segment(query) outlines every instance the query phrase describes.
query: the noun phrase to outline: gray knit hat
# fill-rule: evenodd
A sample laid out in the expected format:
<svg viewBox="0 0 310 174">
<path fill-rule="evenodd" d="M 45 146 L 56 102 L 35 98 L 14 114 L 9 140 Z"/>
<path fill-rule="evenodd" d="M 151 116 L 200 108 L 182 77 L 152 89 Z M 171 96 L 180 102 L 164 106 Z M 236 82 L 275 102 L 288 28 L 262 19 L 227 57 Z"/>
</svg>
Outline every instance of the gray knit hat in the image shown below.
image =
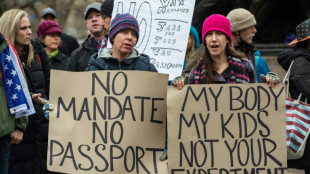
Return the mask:
<svg viewBox="0 0 310 174">
<path fill-rule="evenodd" d="M 87 6 L 85 11 L 84 12 L 84 17 L 85 21 L 87 17 L 89 11 L 92 10 L 92 9 L 97 11 L 100 12 L 101 3 L 97 2 L 93 2 L 95 3 L 90 4 Z"/>
<path fill-rule="evenodd" d="M 256 23 L 255 17 L 247 10 L 242 8 L 238 8 L 233 10 L 228 13 L 227 17 L 230 21 L 231 27 L 231 32 L 235 32 L 240 31 L 255 25 Z"/>
</svg>

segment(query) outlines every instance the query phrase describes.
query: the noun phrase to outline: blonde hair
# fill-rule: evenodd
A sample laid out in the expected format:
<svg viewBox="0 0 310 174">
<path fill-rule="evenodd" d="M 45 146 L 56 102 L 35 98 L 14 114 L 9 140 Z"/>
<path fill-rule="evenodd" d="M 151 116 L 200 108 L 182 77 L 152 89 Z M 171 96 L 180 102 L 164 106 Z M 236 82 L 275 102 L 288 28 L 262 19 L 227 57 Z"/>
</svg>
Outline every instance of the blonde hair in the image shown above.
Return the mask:
<svg viewBox="0 0 310 174">
<path fill-rule="evenodd" d="M 25 16 L 28 17 L 28 15 L 25 11 L 18 9 L 12 9 L 3 13 L 3 14 L 0 19 L 0 31 L 13 45 L 14 47 L 15 43 L 15 38 L 20 26 L 20 24 L 21 18 Z M 34 49 L 31 43 L 29 45 L 29 49 L 27 61 L 27 65 L 29 66 L 33 60 L 34 58 Z"/>
</svg>

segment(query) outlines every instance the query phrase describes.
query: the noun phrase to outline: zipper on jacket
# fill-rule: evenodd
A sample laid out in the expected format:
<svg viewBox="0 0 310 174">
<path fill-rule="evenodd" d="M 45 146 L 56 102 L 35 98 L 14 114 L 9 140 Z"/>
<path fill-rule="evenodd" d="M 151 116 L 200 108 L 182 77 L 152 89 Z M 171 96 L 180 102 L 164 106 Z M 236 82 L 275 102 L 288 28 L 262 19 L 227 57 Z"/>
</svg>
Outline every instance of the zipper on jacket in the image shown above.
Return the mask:
<svg viewBox="0 0 310 174">
<path fill-rule="evenodd" d="M 119 70 L 123 70 L 121 68 L 121 62 L 119 62 Z"/>
</svg>

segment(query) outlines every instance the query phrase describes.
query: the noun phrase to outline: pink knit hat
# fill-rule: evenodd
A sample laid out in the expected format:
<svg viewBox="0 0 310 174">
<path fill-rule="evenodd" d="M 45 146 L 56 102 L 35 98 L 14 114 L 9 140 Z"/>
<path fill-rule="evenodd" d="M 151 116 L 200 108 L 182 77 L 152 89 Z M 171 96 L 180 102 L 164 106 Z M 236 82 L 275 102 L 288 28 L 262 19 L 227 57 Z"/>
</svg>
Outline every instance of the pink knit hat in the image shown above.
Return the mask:
<svg viewBox="0 0 310 174">
<path fill-rule="evenodd" d="M 55 34 L 57 33 L 62 34 L 62 30 L 60 28 L 58 24 L 53 21 L 51 21 L 47 20 L 42 22 L 38 25 L 37 30 L 37 38 L 40 38 L 40 36 L 43 36 L 51 34 Z"/>
<path fill-rule="evenodd" d="M 205 35 L 210 31 L 218 31 L 222 32 L 228 37 L 230 42 L 231 42 L 231 27 L 229 19 L 222 15 L 218 14 L 214 14 L 205 19 L 205 20 L 203 24 L 202 31 L 202 43 L 205 44 Z"/>
</svg>

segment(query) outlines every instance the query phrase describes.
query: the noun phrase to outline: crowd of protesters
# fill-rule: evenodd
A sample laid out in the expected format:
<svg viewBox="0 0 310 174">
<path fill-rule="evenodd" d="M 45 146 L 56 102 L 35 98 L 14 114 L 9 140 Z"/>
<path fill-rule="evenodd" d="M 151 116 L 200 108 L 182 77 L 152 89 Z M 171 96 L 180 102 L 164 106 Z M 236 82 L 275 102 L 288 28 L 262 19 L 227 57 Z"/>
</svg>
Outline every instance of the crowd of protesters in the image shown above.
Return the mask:
<svg viewBox="0 0 310 174">
<path fill-rule="evenodd" d="M 48 135 L 48 123 L 42 106 L 48 103 L 49 96 L 50 74 L 51 69 L 80 72 L 84 71 L 107 70 L 134 70 L 158 72 L 155 66 L 151 63 L 148 55 L 140 53 L 134 48 L 139 39 L 140 32 L 138 20 L 129 13 L 118 14 L 112 19 L 114 0 L 106 0 L 102 3 L 92 3 L 87 6 L 84 13 L 84 18 L 89 34 L 80 47 L 75 38 L 63 32 L 59 25 L 56 12 L 51 8 L 47 8 L 42 11 L 40 23 L 37 27 L 37 38 L 31 39 L 32 31 L 29 16 L 25 11 L 18 9 L 12 9 L 4 12 L 0 19 L 0 56 L 1 60 L 0 75 L 0 174 L 39 173 L 54 173 L 47 170 L 46 160 Z M 206 18 L 202 26 L 202 35 L 200 39 L 196 28 L 191 26 L 187 43 L 181 43 L 187 45 L 184 60 L 184 66 L 182 74 L 174 79 L 171 84 L 181 90 L 186 84 L 232 84 L 239 83 L 244 84 L 251 83 L 266 82 L 270 87 L 274 87 L 280 80 L 276 73 L 270 72 L 269 67 L 256 48 L 252 41 L 257 31 L 255 27 L 256 23 L 255 17 L 247 9 L 237 8 L 229 12 L 227 16 L 219 14 L 213 14 Z M 291 51 L 281 53 L 278 60 L 282 67 L 286 70 L 293 59 L 295 59 L 290 79 L 291 85 L 290 91 L 292 98 L 297 98 L 301 92 L 304 98 L 310 98 L 310 72 L 308 64 L 310 64 L 310 19 L 300 25 L 308 30 L 300 30 L 300 26 L 296 27 L 297 38 L 288 45 L 296 45 Z M 6 85 L 7 67 L 2 61 L 10 49 L 14 50 L 16 61 L 20 63 L 22 74 L 20 78 L 24 78 L 23 84 L 29 92 L 24 95 L 31 97 L 34 112 L 36 113 L 29 116 L 16 119 L 9 106 L 9 99 Z M 288 167 L 301 169 L 305 170 L 306 174 L 310 174 L 310 145 L 308 140 L 304 155 L 300 160 L 288 160 Z M 161 157 L 162 161 L 167 158 L 167 148 Z M 108 41 L 112 44 L 112 48 L 107 48 Z"/>
</svg>

